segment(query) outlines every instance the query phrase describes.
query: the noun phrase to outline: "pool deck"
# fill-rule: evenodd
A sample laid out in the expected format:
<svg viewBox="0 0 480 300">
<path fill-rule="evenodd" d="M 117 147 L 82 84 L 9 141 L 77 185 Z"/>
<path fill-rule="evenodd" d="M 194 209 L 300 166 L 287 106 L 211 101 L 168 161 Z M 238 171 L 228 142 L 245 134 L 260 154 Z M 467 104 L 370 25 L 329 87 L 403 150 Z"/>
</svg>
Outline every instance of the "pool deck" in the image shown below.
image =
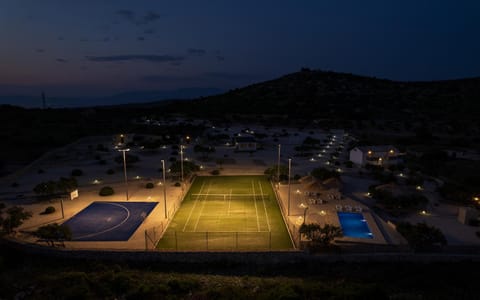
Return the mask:
<svg viewBox="0 0 480 300">
<path fill-rule="evenodd" d="M 321 225 L 332 224 L 340 227 L 340 223 L 337 212 L 346 212 L 351 209 L 352 210 L 347 212 L 356 212 L 354 208 L 361 208 L 361 212 L 366 220 L 374 238 L 361 238 L 345 237 L 337 238 L 336 241 L 343 243 L 376 244 L 387 245 L 385 244 L 400 245 L 406 243 L 404 239 L 389 225 L 379 217 L 365 205 L 348 197 L 329 197 L 327 193 L 320 195 L 319 199 L 326 200 L 319 204 L 309 204 L 310 197 L 305 195 L 302 191 L 302 184 L 292 184 L 290 190 L 291 190 L 290 199 L 290 216 L 287 217 L 288 222 L 297 227 L 303 223 L 304 208 L 300 207 L 302 203 L 307 204 L 306 223 L 317 223 Z M 281 185 L 277 189 L 280 200 L 286 209 L 288 206 L 288 185 Z"/>
</svg>

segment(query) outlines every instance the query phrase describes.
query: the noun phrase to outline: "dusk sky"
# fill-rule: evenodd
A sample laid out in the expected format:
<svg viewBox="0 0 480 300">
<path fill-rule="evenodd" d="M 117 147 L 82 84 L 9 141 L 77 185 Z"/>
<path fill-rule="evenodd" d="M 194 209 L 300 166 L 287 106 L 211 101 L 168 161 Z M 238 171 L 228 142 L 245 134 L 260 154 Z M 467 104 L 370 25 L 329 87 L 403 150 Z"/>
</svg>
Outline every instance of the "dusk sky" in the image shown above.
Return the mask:
<svg viewBox="0 0 480 300">
<path fill-rule="evenodd" d="M 424 1 L 361 1 L 355 0 L 321 1 L 140 1 L 0 0 L 0 96 L 13 95 L 37 95 L 44 89 L 50 96 L 73 97 L 90 97 L 105 96 L 128 91 L 188 88 L 209 88 L 230 89 L 273 78 L 298 70 L 302 67 L 352 73 L 396 80 L 438 80 L 480 76 L 480 0 L 444 1 L 440 0 Z"/>
</svg>

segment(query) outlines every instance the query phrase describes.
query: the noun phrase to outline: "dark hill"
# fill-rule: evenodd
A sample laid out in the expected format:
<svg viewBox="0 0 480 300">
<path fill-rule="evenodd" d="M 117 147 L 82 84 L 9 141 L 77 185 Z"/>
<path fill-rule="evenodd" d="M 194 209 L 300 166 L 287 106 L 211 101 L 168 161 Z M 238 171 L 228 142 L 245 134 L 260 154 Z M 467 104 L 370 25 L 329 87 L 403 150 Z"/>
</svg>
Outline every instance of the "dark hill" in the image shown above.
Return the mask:
<svg viewBox="0 0 480 300">
<path fill-rule="evenodd" d="M 444 118 L 461 117 L 462 119 L 474 117 L 480 109 L 479 103 L 480 97 L 480 78 L 425 82 L 401 82 L 349 74 L 303 69 L 299 72 L 289 74 L 276 79 L 233 90 L 221 95 L 212 96 L 182 103 L 177 103 L 172 110 L 202 114 L 223 114 L 227 113 L 244 114 L 285 114 L 302 117 L 341 118 L 365 119 L 374 115 L 378 118 L 391 118 L 396 119 L 404 116 L 421 115 Z"/>
</svg>

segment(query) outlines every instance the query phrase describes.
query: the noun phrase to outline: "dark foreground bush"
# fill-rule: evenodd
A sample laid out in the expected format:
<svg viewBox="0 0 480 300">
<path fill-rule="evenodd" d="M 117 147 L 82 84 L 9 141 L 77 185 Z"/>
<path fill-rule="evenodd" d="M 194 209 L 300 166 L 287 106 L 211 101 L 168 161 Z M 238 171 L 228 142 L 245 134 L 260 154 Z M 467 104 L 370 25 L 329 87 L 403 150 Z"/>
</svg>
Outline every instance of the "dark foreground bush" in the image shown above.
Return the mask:
<svg viewBox="0 0 480 300">
<path fill-rule="evenodd" d="M 72 169 L 71 176 L 77 176 L 75 177 L 81 176 L 83 175 L 83 171 L 80 169 L 74 169 L 73 171 Z"/>
<path fill-rule="evenodd" d="M 112 187 L 106 186 L 104 187 L 102 187 L 99 193 L 100 196 L 109 196 L 114 194 L 114 189 Z"/>
<path fill-rule="evenodd" d="M 214 175 L 219 175 L 220 173 L 220 171 L 218 170 L 215 170 L 211 171 L 211 174 Z"/>
<path fill-rule="evenodd" d="M 148 182 L 145 187 L 148 189 L 150 189 L 154 188 L 154 184 L 150 182 Z"/>
</svg>

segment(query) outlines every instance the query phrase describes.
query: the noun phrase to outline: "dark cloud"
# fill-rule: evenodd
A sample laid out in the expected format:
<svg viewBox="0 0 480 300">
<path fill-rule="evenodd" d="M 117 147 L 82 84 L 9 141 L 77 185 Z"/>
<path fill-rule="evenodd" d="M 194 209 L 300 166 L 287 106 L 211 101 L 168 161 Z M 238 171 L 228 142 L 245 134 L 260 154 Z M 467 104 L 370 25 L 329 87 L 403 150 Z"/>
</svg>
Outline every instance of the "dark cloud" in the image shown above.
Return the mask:
<svg viewBox="0 0 480 300">
<path fill-rule="evenodd" d="M 140 36 L 136 38 L 138 39 L 136 40 L 140 41 L 144 41 L 146 39 L 142 36 Z"/>
<path fill-rule="evenodd" d="M 56 61 L 60 63 L 64 63 L 68 62 L 68 61 L 62 58 L 57 58 Z"/>
<path fill-rule="evenodd" d="M 151 22 L 153 22 L 159 19 L 160 19 L 161 16 L 158 14 L 152 11 L 150 11 L 143 17 L 143 21 L 147 24 Z"/>
<path fill-rule="evenodd" d="M 151 28 L 144 30 L 144 33 L 147 34 L 154 34 L 155 32 L 156 31 L 152 28 Z"/>
<path fill-rule="evenodd" d="M 208 72 L 200 74 L 189 76 L 183 76 L 161 75 L 149 75 L 141 77 L 140 80 L 146 82 L 150 83 L 169 82 L 201 82 L 206 80 L 209 81 L 215 80 L 216 81 L 220 80 L 233 81 L 241 81 L 241 82 L 253 80 L 259 78 L 258 76 L 251 74 L 238 73 L 220 72 Z"/>
<path fill-rule="evenodd" d="M 222 72 L 208 72 L 203 74 L 206 77 L 219 79 L 236 80 L 249 80 L 254 78 L 257 77 L 251 74 L 236 73 Z"/>
<path fill-rule="evenodd" d="M 126 9 L 122 9 L 115 12 L 119 15 L 130 22 L 131 22 L 136 25 L 144 25 L 149 24 L 156 21 L 161 18 L 161 17 L 162 16 L 155 12 L 151 11 L 147 12 L 145 15 L 141 16 L 137 16 L 134 11 Z"/>
<path fill-rule="evenodd" d="M 43 49 L 39 48 L 34 50 L 38 53 L 43 53 L 46 51 Z"/>
<path fill-rule="evenodd" d="M 187 48 L 187 53 L 191 55 L 202 56 L 206 54 L 206 50 L 202 49 L 194 48 L 189 48 L 188 50 Z"/>
<path fill-rule="evenodd" d="M 132 10 L 122 9 L 116 12 L 117 14 L 126 19 L 129 21 L 134 22 L 135 20 L 135 14 Z"/>
<path fill-rule="evenodd" d="M 216 55 L 216 57 L 215 58 L 219 61 L 224 61 L 225 59 L 225 57 L 220 55 Z"/>
<path fill-rule="evenodd" d="M 162 55 L 117 55 L 115 56 L 86 56 L 86 59 L 93 62 L 107 62 L 130 61 L 144 61 L 157 63 L 170 62 L 181 62 L 186 58 L 182 56 Z"/>
<path fill-rule="evenodd" d="M 163 82 L 179 81 L 184 80 L 189 78 L 173 76 L 163 75 L 148 75 L 140 78 L 141 81 L 152 83 Z"/>
</svg>

